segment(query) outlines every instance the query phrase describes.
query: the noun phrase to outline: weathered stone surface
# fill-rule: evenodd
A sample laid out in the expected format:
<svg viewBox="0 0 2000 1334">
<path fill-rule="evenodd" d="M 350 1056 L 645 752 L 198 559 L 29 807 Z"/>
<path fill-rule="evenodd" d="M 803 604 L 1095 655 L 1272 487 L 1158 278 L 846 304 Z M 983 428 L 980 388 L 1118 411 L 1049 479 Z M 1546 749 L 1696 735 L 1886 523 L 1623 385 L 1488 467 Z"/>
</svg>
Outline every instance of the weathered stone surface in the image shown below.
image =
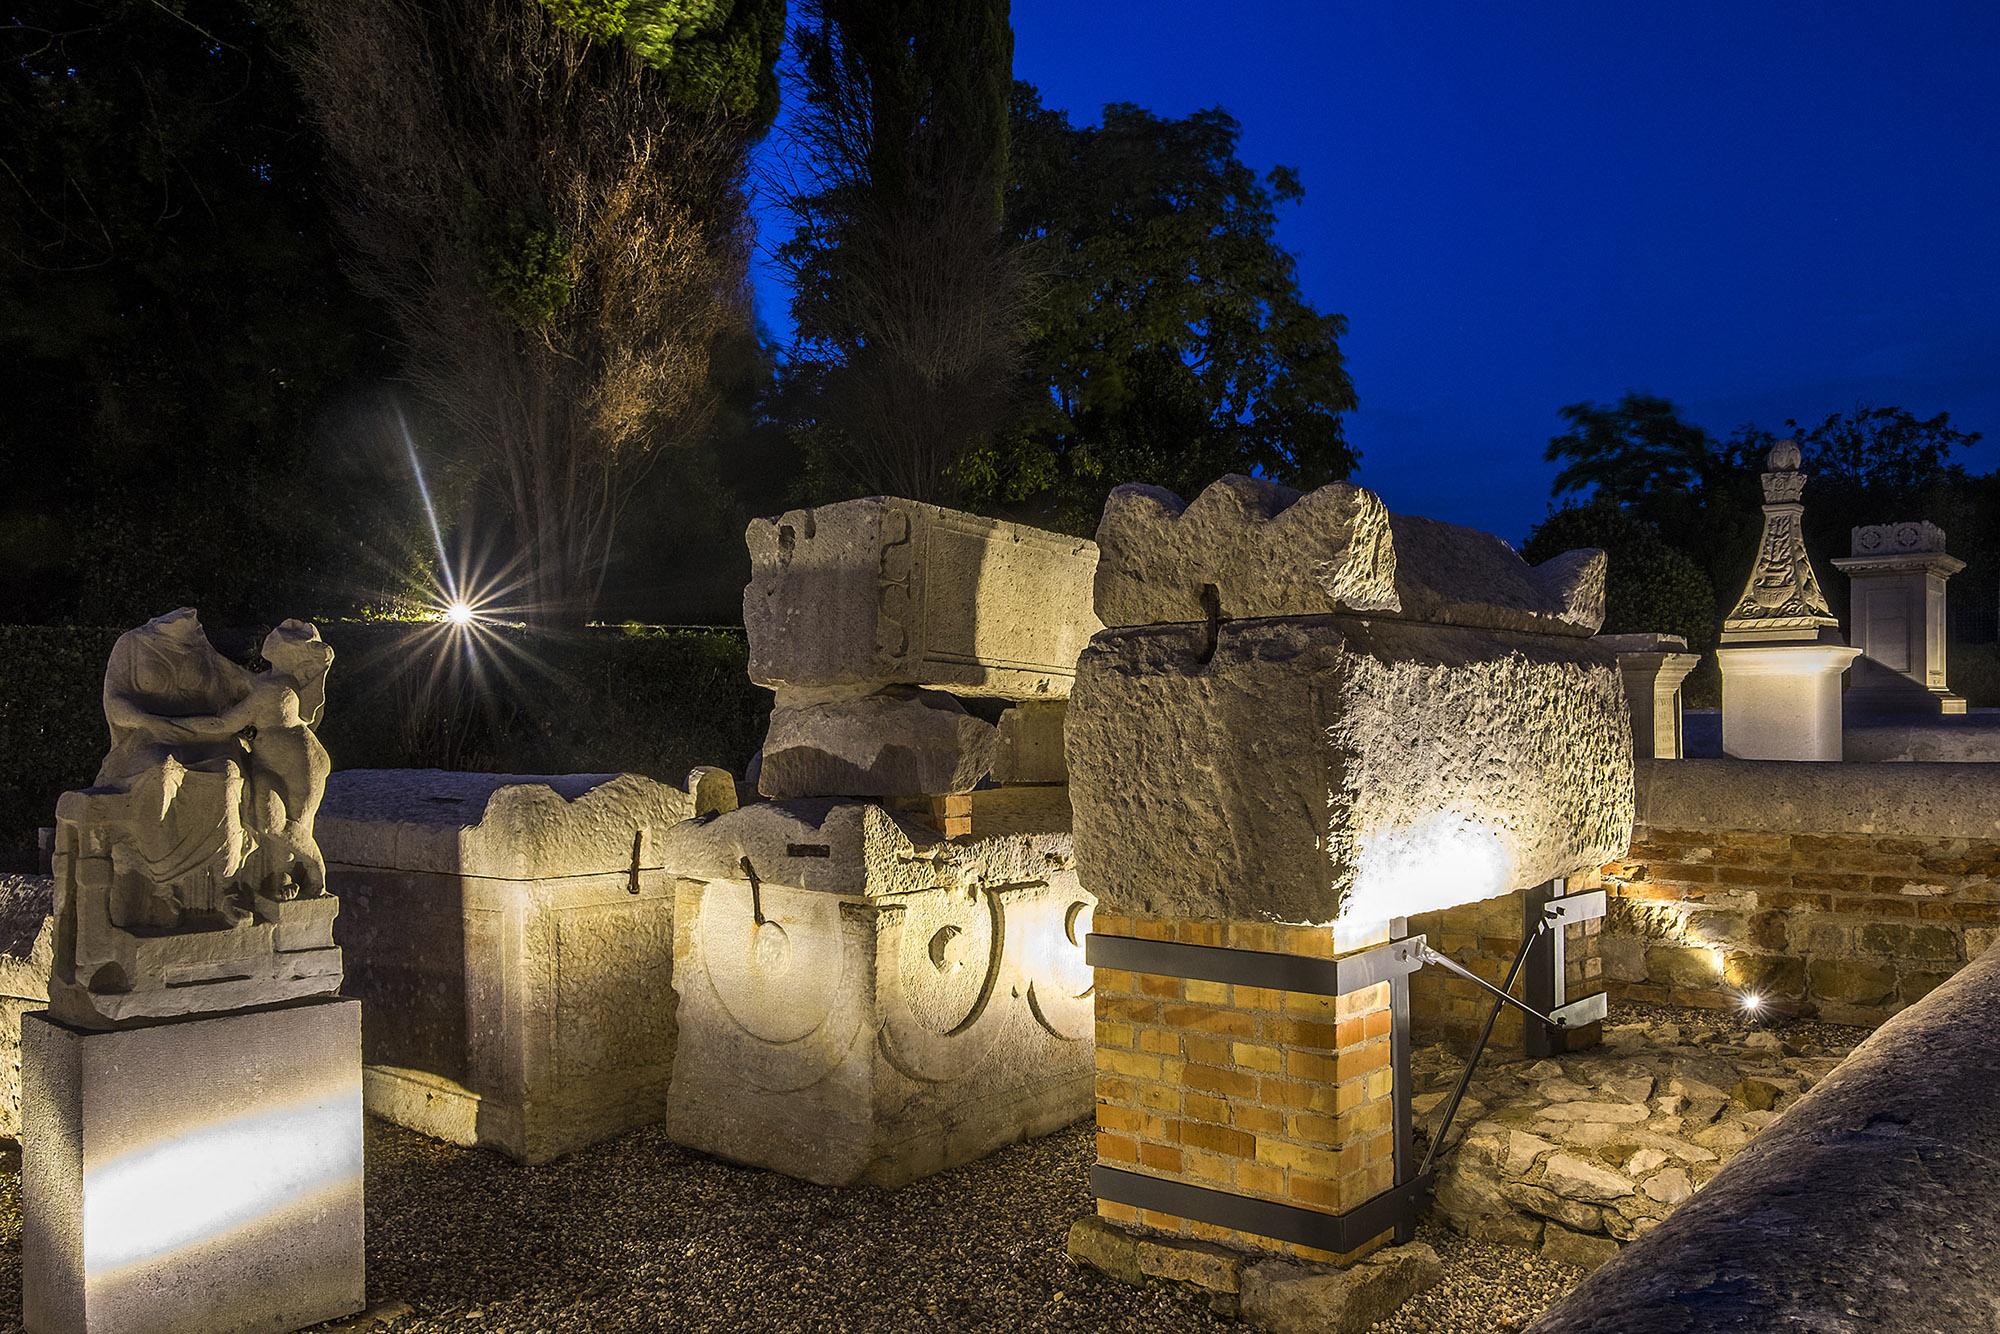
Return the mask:
<svg viewBox="0 0 2000 1334">
<path fill-rule="evenodd" d="M 1630 846 L 1630 724 L 1611 656 L 1569 639 L 1331 616 L 1268 621 L 1105 631 L 1082 658 L 1066 731 L 1079 869 L 1108 907 L 1124 914 L 1324 922 L 1404 916 L 1482 899 L 1608 861 Z"/>
<path fill-rule="evenodd" d="M 1097 614 L 1111 627 L 1367 611 L 1418 622 L 1567 635 L 1592 635 L 1602 622 L 1605 569 L 1603 552 L 1575 551 L 1531 568 L 1505 543 L 1487 533 L 1411 516 L 1390 516 L 1373 492 L 1336 483 L 1305 494 L 1259 479 L 1233 475 L 1217 481 L 1189 503 L 1155 486 L 1120 486 L 1108 500 L 1099 531 L 1101 558 L 1096 582 Z"/>
<path fill-rule="evenodd" d="M 975 788 L 994 766 L 996 728 L 969 713 L 955 698 L 939 692 L 895 687 L 857 697 L 843 692 L 779 689 L 763 748 L 757 786 L 766 797 L 879 796 L 964 793 Z"/>
<path fill-rule="evenodd" d="M 1137 1257 L 1138 1235 L 1115 1226 L 1098 1217 L 1092 1215 L 1076 1219 L 1067 1234 L 1066 1249 L 1072 1259 L 1125 1283 L 1138 1284 L 1143 1280 Z"/>
<path fill-rule="evenodd" d="M 1531 1326 L 1539 1334 L 1578 1334 L 1613 1329 L 1629 1334 L 1692 1334 L 1717 1328 L 1884 1331 L 1901 1334 L 1989 1328 L 2000 1302 L 2000 1166 L 1989 1146 L 2000 1140 L 2000 1049 L 1992 1042 L 1992 1016 L 2000 998 L 2000 955 L 1990 952 L 1883 1026 L 1664 1221 Z"/>
<path fill-rule="evenodd" d="M 2000 839 L 2000 766 L 1941 763 L 1823 764 L 1696 759 L 1640 762 L 1635 769 L 1638 823 L 1653 829 L 1819 833 L 1902 837 Z"/>
<path fill-rule="evenodd" d="M 1421 1242 L 1378 1250 L 1353 1265 L 1338 1269 L 1305 1266 L 1279 1261 L 1265 1261 L 1244 1269 L 1241 1284 L 1241 1313 L 1247 1323 L 1275 1334 L 1361 1334 L 1398 1310 L 1415 1295 L 1435 1285 L 1443 1278 L 1443 1265 L 1433 1248 Z"/>
<path fill-rule="evenodd" d="M 21 1025 L 24 1014 L 47 1007 L 47 984 L 53 957 L 53 881 L 47 877 L 0 873 L 0 1137 L 21 1138 Z"/>
<path fill-rule="evenodd" d="M 708 767 L 693 774 L 704 782 L 706 809 L 688 791 L 635 774 L 515 775 L 418 770 L 343 770 L 331 777 L 320 819 L 320 840 L 345 865 L 501 879 L 535 880 L 618 869 L 661 867 L 659 851 L 668 830 L 701 812 L 735 804 L 733 788 L 725 796 Z"/>
<path fill-rule="evenodd" d="M 541 1162 L 664 1116 L 675 1040 L 671 977 L 675 880 L 663 857 L 669 831 L 700 804 L 688 793 L 635 775 L 524 777 L 427 771 L 343 771 L 332 781 L 322 832 L 348 960 L 346 992 L 364 1001 L 365 1093 L 370 1112 L 449 1142 L 495 1148 L 523 1162 Z M 733 802 L 734 787 L 698 770 L 691 780 L 712 806 Z"/>
<path fill-rule="evenodd" d="M 758 518 L 746 530 L 753 574 L 743 598 L 752 680 L 769 688 L 904 685 L 1018 699 L 1066 697 L 1077 654 L 1099 624 L 1090 605 L 1098 549 L 1089 541 L 895 498 L 874 497 Z"/>
<path fill-rule="evenodd" d="M 74 1030 L 34 1013 L 23 1022 L 26 1106 L 21 1181 L 23 1315 L 27 1329 L 57 1333 L 222 1330 L 275 1334 L 349 1314 L 364 1307 L 363 1119 L 360 1072 L 360 1004 L 327 997 L 283 1007 L 107 1031 Z"/>
<path fill-rule="evenodd" d="M 935 830 L 864 804 L 760 803 L 677 831 L 669 854 L 683 875 L 675 915 L 673 984 L 680 1001 L 667 1133 L 692 1148 L 827 1184 L 899 1185 L 1089 1115 L 1093 1089 L 1091 972 L 1081 953 L 1093 902 L 1078 886 L 1063 836 L 1023 835 L 945 841 Z"/>
<path fill-rule="evenodd" d="M 1120 485 L 1108 497 L 1098 530 L 1100 557 L 1095 584 L 1096 610 L 1105 624 L 1112 627 L 1352 611 L 1397 611 L 1396 562 L 1386 509 L 1375 493 L 1339 482 L 1306 494 L 1262 479 L 1228 474 L 1186 503 L 1169 491 L 1149 485 Z"/>
<path fill-rule="evenodd" d="M 1570 1154 L 1556 1154 L 1548 1160 L 1544 1168 L 1543 1183 L 1547 1189 L 1573 1199 L 1601 1202 L 1608 1202 L 1633 1194 L 1634 1183 L 1617 1173 Z M 1645 1119 L 1642 1106 L 1639 1120 Z"/>
<path fill-rule="evenodd" d="M 102 692 L 111 745 L 92 788 L 64 794 L 58 802 L 54 850 L 56 943 L 49 982 L 50 1012 L 72 1026 L 104 1028 L 276 1003 L 333 992 L 340 984 L 340 954 L 330 937 L 336 902 L 326 894 L 324 866 L 315 841 L 315 819 L 331 764 L 315 733 L 333 653 L 310 624 L 289 619 L 268 634 L 261 648 L 268 668 L 255 675 L 214 651 L 191 608 L 180 608 L 121 636 L 112 650 Z"/>
<path fill-rule="evenodd" d="M 1212 1293 L 1238 1294 L 1243 1276 L 1243 1253 L 1218 1246 L 1180 1238 L 1157 1242 L 1143 1236 L 1137 1241 L 1136 1256 L 1141 1275 L 1174 1283 L 1185 1283 Z"/>
<path fill-rule="evenodd" d="M 997 724 L 992 775 L 995 784 L 1067 784 L 1068 776 L 1063 739 L 1067 710 L 1066 701 L 1031 701 L 1007 709 Z"/>
<path fill-rule="evenodd" d="M 1546 1259 L 1591 1271 L 1615 1258 L 1621 1249 L 1619 1241 L 1611 1238 L 1578 1233 L 1551 1223 L 1545 1230 L 1540 1253 Z"/>
</svg>

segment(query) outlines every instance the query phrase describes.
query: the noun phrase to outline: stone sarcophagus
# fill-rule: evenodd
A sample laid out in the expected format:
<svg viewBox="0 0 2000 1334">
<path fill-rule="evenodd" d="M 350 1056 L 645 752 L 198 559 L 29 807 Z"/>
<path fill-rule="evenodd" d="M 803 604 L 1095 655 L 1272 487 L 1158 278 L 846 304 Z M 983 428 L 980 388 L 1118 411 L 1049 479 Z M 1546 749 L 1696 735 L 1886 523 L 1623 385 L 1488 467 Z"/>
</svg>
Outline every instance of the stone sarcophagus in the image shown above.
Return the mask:
<svg viewBox="0 0 2000 1334">
<path fill-rule="evenodd" d="M 341 936 L 349 959 L 347 992 L 363 1001 L 366 1106 L 374 1114 L 452 1143 L 494 1147 L 523 1162 L 540 1163 L 664 1115 L 676 1024 L 670 983 L 675 881 L 663 854 L 672 828 L 698 811 L 734 807 L 734 782 L 719 770 L 697 770 L 687 791 L 635 775 L 520 776 L 414 771 L 352 770 L 334 776 L 321 823 L 331 882 L 342 903 Z"/>
<path fill-rule="evenodd" d="M 673 830 L 667 855 L 680 874 L 673 965 L 679 1036 L 667 1116 L 669 1135 L 688 1147 L 827 1184 L 899 1185 L 1087 1116 L 1091 1100 L 1092 1005 L 1082 943 L 1091 926 L 1092 899 L 1078 888 L 1066 835 L 1048 833 L 947 840 L 931 825 L 870 803 L 828 799 L 759 804 Z"/>
<path fill-rule="evenodd" d="M 1203 1243 L 1344 1265 L 1409 1229 L 1425 1185 L 1412 1158 L 1408 1084 L 1409 974 L 1439 959 L 1407 919 L 1593 871 L 1628 846 L 1633 812 L 1631 725 L 1614 653 L 1590 642 L 1603 617 L 1604 554 L 1575 551 L 1534 567 L 1493 536 L 1389 512 L 1372 493 L 1339 484 L 1305 495 L 1252 478 L 1226 477 L 1188 504 L 1154 487 L 1121 487 L 1109 497 L 1099 535 L 1096 605 L 1106 625 L 1081 655 L 1064 731 L 1079 878 L 1100 903 L 1088 951 L 1096 970 L 1100 1217 L 1071 1234 L 1079 1257 L 1103 1252 L 1105 1226 L 1136 1231 L 1142 1272 L 1197 1272 Z M 1585 908 L 1558 900 L 1560 882 L 1534 900 L 1560 941 Z"/>
</svg>

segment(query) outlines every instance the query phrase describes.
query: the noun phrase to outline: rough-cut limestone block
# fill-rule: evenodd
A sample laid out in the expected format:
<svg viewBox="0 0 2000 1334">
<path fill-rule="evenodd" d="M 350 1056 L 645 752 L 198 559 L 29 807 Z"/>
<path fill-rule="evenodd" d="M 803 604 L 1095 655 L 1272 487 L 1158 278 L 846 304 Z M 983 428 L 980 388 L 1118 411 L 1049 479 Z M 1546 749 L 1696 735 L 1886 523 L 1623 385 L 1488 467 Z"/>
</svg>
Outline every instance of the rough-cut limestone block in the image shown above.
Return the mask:
<svg viewBox="0 0 2000 1334">
<path fill-rule="evenodd" d="M 1026 702 L 1007 709 L 998 722 L 992 777 L 997 784 L 1061 784 L 1069 781 L 1063 749 L 1063 730 L 1067 707 L 1065 701 Z"/>
<path fill-rule="evenodd" d="M 1090 605 L 1098 549 L 1089 541 L 895 498 L 874 497 L 755 519 L 746 531 L 753 573 L 743 598 L 752 681 L 771 688 L 899 684 L 1018 699 L 1067 696 L 1077 654 L 1099 625 Z"/>
<path fill-rule="evenodd" d="M 1261 479 L 1227 474 L 1188 503 L 1163 488 L 1132 483 L 1115 488 L 1107 500 L 1097 534 L 1100 558 L 1095 584 L 1096 610 L 1106 625 L 1121 626 L 1331 612 L 1397 610 L 1396 564 L 1386 507 L 1373 492 L 1338 482 L 1306 494 Z M 1213 587 L 1215 606 L 1204 603 L 1204 589 Z"/>
<path fill-rule="evenodd" d="M 0 874 L 0 1137 L 19 1140 L 21 1131 L 21 1024 L 24 1013 L 46 1008 L 48 979 L 53 959 L 53 881 L 50 877 Z"/>
<path fill-rule="evenodd" d="M 1579 640 L 1332 616 L 1104 631 L 1083 655 L 1065 732 L 1080 877 L 1108 910 L 1123 915 L 1274 920 L 1309 923 L 1401 917 L 1476 901 L 1605 863 L 1629 847 L 1633 808 L 1630 723 L 1613 655 Z"/>
<path fill-rule="evenodd" d="M 357 1312 L 365 1304 L 360 1004 L 330 997 L 283 1007 L 111 1031 L 74 1030 L 36 1012 L 23 1020 L 26 1107 L 21 1180 L 23 1312 L 27 1328 L 40 1334 L 180 1334 L 184 1331 L 285 1332 Z"/>
<path fill-rule="evenodd" d="M 348 960 L 346 993 L 367 1001 L 365 1037 L 367 1108 L 382 1117 L 450 1142 L 494 1147 L 523 1162 L 541 1162 L 663 1116 L 674 1047 L 671 964 L 673 881 L 663 851 L 689 795 L 632 774 L 527 778 L 493 775 L 357 770 L 334 774 L 321 820 L 321 840 L 341 907 L 341 938 Z"/>
<path fill-rule="evenodd" d="M 1108 627 L 1365 611 L 1419 622 L 1579 636 L 1593 634 L 1602 623 L 1606 565 L 1602 551 L 1571 551 L 1538 566 L 1529 566 L 1505 541 L 1484 532 L 1421 518 L 1389 514 L 1374 493 L 1338 482 L 1306 494 L 1259 479 L 1230 475 L 1209 486 L 1191 504 L 1156 486 L 1117 487 L 1107 501 L 1098 536 L 1101 554 L 1095 585 L 1096 611 Z"/>
<path fill-rule="evenodd" d="M 1088 1116 L 1094 1095 L 1091 971 L 1082 958 L 1093 902 L 1078 886 L 1065 837 L 1015 836 L 948 843 L 871 805 L 804 803 L 754 805 L 682 833 L 681 845 L 730 875 L 682 880 L 676 912 L 674 980 L 680 1028 L 666 1128 L 675 1141 L 699 1150 L 826 1184 L 899 1185 Z"/>
<path fill-rule="evenodd" d="M 995 750 L 995 726 L 969 713 L 954 697 L 935 691 L 895 687 L 857 697 L 852 692 L 779 688 L 763 747 L 757 787 L 767 797 L 944 795 L 971 791 L 992 769 Z"/>
</svg>

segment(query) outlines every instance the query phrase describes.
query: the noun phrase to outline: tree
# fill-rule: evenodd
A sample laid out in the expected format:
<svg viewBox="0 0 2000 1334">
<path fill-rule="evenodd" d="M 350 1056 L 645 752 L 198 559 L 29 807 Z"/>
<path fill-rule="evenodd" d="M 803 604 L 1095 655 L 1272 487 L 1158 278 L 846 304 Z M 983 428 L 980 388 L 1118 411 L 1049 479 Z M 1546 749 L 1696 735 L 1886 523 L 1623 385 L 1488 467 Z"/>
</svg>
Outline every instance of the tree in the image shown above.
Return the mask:
<svg viewBox="0 0 2000 1334">
<path fill-rule="evenodd" d="M 372 309 L 343 281 L 324 221 L 322 156 L 279 52 L 282 34 L 241 0 L 23 0 L 0 34 L 0 395 L 7 414 L 0 454 L 0 619 L 125 624 L 191 602 L 216 622 L 337 613 L 368 597 L 378 576 L 366 553 L 398 549 L 415 507 L 373 481 L 380 460 L 347 444 L 349 411 L 393 365 Z"/>
<path fill-rule="evenodd" d="M 1031 85 L 1014 86 L 1009 226 L 1036 249 L 1036 271 L 1043 275 L 1024 356 L 1036 412 L 1015 432 L 972 454 L 961 469 L 969 491 L 990 503 L 1019 507 L 1057 525 L 1088 532 L 1112 486 L 1148 480 L 1190 495 L 1224 472 L 1256 472 L 1303 488 L 1346 477 L 1358 461 L 1341 424 L 1357 400 L 1338 345 L 1346 319 L 1314 309 L 1299 291 L 1295 260 L 1275 241 L 1276 207 L 1303 197 L 1297 174 L 1281 166 L 1261 176 L 1238 158 L 1239 125 L 1219 108 L 1169 119 L 1124 103 L 1107 106 L 1100 125 L 1075 126 L 1061 110 L 1044 107 Z"/>
<path fill-rule="evenodd" d="M 621 0 L 316 0 L 304 9 L 313 41 L 301 69 L 306 93 L 338 165 L 340 215 L 355 283 L 387 309 L 403 339 L 406 373 L 495 485 L 522 559 L 526 612 L 536 620 L 579 620 L 595 606 L 620 520 L 637 484 L 663 448 L 697 442 L 712 409 L 711 350 L 746 327 L 748 237 L 743 188 L 746 150 L 776 109 L 771 67 L 782 33 L 782 0 L 632 3 Z"/>
<path fill-rule="evenodd" d="M 806 0 L 795 41 L 797 109 L 786 172 L 776 177 L 777 192 L 796 229 L 778 253 L 793 282 L 796 337 L 787 366 L 784 402 L 824 491 L 884 492 L 944 503 L 958 498 L 960 458 L 997 438 L 1015 412 L 1023 284 L 1019 247 L 1002 230 L 1012 49 L 1007 0 Z"/>
<path fill-rule="evenodd" d="M 1949 412 L 1923 420 L 1902 407 L 1857 405 L 1851 412 L 1831 414 L 1809 430 L 1798 431 L 1794 422 L 1787 422 L 1803 452 L 1805 470 L 1818 478 L 1867 490 L 1916 491 L 1951 473 L 1949 458 L 1953 451 L 1971 447 L 1982 437 L 1976 432 L 1962 432 L 1951 426 Z"/>
</svg>

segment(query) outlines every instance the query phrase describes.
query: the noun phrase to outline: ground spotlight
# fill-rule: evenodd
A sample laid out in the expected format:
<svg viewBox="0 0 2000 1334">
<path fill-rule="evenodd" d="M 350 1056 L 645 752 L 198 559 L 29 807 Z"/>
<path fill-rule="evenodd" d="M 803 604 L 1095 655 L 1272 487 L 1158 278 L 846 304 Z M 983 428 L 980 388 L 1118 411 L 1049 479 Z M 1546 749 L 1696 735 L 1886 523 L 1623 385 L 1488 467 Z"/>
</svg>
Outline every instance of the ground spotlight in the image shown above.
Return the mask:
<svg viewBox="0 0 2000 1334">
<path fill-rule="evenodd" d="M 1746 1013 L 1755 1014 L 1761 1010 L 1764 1003 L 1761 995 L 1754 993 L 1748 993 L 1741 996 L 1739 1000 L 1739 1005 Z"/>
<path fill-rule="evenodd" d="M 456 626 L 469 626 L 476 619 L 474 609 L 465 601 L 455 600 L 446 605 L 444 615 L 446 620 Z"/>
</svg>

